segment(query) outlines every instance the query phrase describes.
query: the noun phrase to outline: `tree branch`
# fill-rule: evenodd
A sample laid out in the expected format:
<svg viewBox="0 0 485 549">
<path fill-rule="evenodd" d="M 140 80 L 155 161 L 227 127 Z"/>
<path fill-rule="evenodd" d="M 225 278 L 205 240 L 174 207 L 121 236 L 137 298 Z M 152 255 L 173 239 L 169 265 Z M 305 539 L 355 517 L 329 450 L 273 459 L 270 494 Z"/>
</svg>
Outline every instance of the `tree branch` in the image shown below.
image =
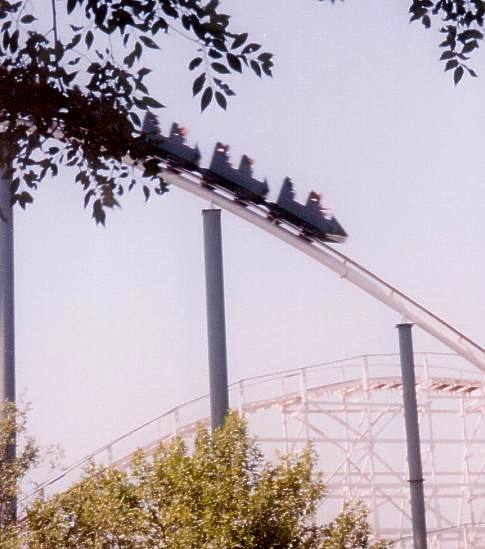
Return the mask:
<svg viewBox="0 0 485 549">
<path fill-rule="evenodd" d="M 58 41 L 57 18 L 56 6 L 55 5 L 55 0 L 51 0 L 52 12 L 53 28 L 55 45 Z"/>
</svg>

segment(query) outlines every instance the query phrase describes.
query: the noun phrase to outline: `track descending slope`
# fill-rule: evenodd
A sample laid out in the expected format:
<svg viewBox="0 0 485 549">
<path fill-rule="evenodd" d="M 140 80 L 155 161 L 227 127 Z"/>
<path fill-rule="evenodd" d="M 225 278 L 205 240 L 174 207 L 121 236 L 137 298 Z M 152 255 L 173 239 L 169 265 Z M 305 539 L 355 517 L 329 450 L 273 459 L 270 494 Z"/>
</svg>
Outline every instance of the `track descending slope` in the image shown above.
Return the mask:
<svg viewBox="0 0 485 549">
<path fill-rule="evenodd" d="M 412 545 L 406 441 L 402 416 L 402 385 L 399 355 L 364 355 L 241 379 L 229 385 L 230 408 L 238 410 L 247 419 L 250 435 L 255 436 L 266 459 L 271 459 L 279 452 L 298 452 L 311 441 L 318 457 L 316 469 L 323 472 L 328 491 L 317 518 L 324 522 L 333 518 L 345 501 L 363 501 L 369 508 L 369 519 L 376 537 L 393 540 L 394 547 L 410 549 Z M 429 549 L 485 548 L 485 462 L 482 457 L 485 440 L 485 377 L 461 357 L 448 353 L 415 353 L 417 399 L 419 408 Z M 23 509 L 38 497 L 48 496 L 66 488 L 81 477 L 84 468 L 90 461 L 100 466 L 112 465 L 128 472 L 137 447 L 149 456 L 162 444 L 181 436 L 190 448 L 199 423 L 209 424 L 210 406 L 208 394 L 171 409 L 115 439 L 53 477 L 49 478 L 19 500 L 19 509 Z"/>
<path fill-rule="evenodd" d="M 191 172 L 180 170 L 175 171 L 168 168 L 161 168 L 160 175 L 166 183 L 182 189 L 210 202 L 276 237 L 312 258 L 397 312 L 407 321 L 411 321 L 477 367 L 485 372 L 485 349 L 456 329 L 444 320 L 381 278 L 330 246 L 318 241 L 311 241 L 302 237 L 289 225 L 280 224 L 269 219 L 265 209 L 254 205 L 246 206 L 219 192 L 203 186 L 201 178 Z"/>
<path fill-rule="evenodd" d="M 246 205 L 237 200 L 229 193 L 225 194 L 219 189 L 213 189 L 203 185 L 203 177 L 200 173 L 178 168 L 173 170 L 164 158 L 156 157 L 164 162 L 166 167 L 161 168 L 158 175 L 166 183 L 191 193 L 233 214 L 283 241 L 312 258 L 383 303 L 401 315 L 405 321 L 410 321 L 420 326 L 423 330 L 443 343 L 452 350 L 485 372 L 485 349 L 435 314 L 361 265 L 321 241 L 301 237 L 298 229 L 289 224 L 270 219 L 266 208 L 252 204 Z M 56 128 L 52 135 L 61 141 L 66 140 L 61 128 Z M 123 160 L 136 168 L 142 168 L 128 156 Z M 30 120 L 22 120 L 26 125 L 33 125 Z"/>
</svg>

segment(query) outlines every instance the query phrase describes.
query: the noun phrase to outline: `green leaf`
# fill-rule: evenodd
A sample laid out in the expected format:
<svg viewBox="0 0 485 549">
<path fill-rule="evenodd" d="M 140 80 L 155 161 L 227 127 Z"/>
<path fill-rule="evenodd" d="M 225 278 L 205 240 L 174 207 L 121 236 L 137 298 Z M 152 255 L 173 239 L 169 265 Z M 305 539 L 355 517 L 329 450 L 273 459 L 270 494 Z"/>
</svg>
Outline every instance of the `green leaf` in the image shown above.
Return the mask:
<svg viewBox="0 0 485 549">
<path fill-rule="evenodd" d="M 95 196 L 95 191 L 92 189 L 85 194 L 84 201 L 84 208 L 86 209 L 92 197 Z"/>
<path fill-rule="evenodd" d="M 252 53 L 260 49 L 261 47 L 261 45 L 260 44 L 252 43 L 248 45 L 242 50 L 243 55 L 244 54 L 247 54 Z"/>
<path fill-rule="evenodd" d="M 219 59 L 223 56 L 221 52 L 213 48 L 210 48 L 208 54 L 209 52 L 209 56 L 216 59 Z"/>
<path fill-rule="evenodd" d="M 160 49 L 158 45 L 149 37 L 145 36 L 140 36 L 139 39 L 148 47 L 154 49 Z"/>
<path fill-rule="evenodd" d="M 464 71 L 463 67 L 460 66 L 456 68 L 454 72 L 454 81 L 455 85 L 457 85 L 463 77 Z"/>
<path fill-rule="evenodd" d="M 242 33 L 237 36 L 233 42 L 231 49 L 236 49 L 242 46 L 246 41 L 248 37 L 248 33 Z"/>
<path fill-rule="evenodd" d="M 257 75 L 257 76 L 261 78 L 262 74 L 261 69 L 259 65 L 255 60 L 251 60 L 250 65 L 253 70 Z"/>
<path fill-rule="evenodd" d="M 452 59 L 447 62 L 445 68 L 445 72 L 454 68 L 458 66 L 458 62 L 456 59 Z"/>
<path fill-rule="evenodd" d="M 271 62 L 267 63 L 263 63 L 262 65 L 262 69 L 264 73 L 268 76 L 272 77 L 272 73 L 271 68 L 273 66 Z"/>
<path fill-rule="evenodd" d="M 458 35 L 458 39 L 462 42 L 472 39 L 475 39 L 480 40 L 483 38 L 483 34 L 481 31 L 474 29 L 469 29 L 462 32 Z"/>
<path fill-rule="evenodd" d="M 26 191 L 23 191 L 18 197 L 19 204 L 23 208 L 21 209 L 25 209 L 25 205 L 29 203 L 33 203 L 33 199 L 31 195 L 31 194 Z"/>
<path fill-rule="evenodd" d="M 202 73 L 194 80 L 193 85 L 193 96 L 195 97 L 202 89 L 205 82 L 206 77 L 206 73 Z"/>
<path fill-rule="evenodd" d="M 479 47 L 479 45 L 477 41 L 475 40 L 473 40 L 468 42 L 464 45 L 462 50 L 461 53 L 464 54 L 470 53 L 470 52 Z"/>
<path fill-rule="evenodd" d="M 134 112 L 129 112 L 128 115 L 132 121 L 136 126 L 141 126 L 141 121 L 139 116 Z"/>
<path fill-rule="evenodd" d="M 13 53 L 17 51 L 18 49 L 18 47 L 19 31 L 17 30 L 11 35 L 10 40 L 10 51 Z"/>
<path fill-rule="evenodd" d="M 212 87 L 208 86 L 205 90 L 202 96 L 201 101 L 201 111 L 204 111 L 208 105 L 209 105 L 212 100 L 213 96 L 213 92 Z"/>
<path fill-rule="evenodd" d="M 37 20 L 37 18 L 30 14 L 24 16 L 20 19 L 21 23 L 25 24 L 29 24 L 36 20 Z"/>
<path fill-rule="evenodd" d="M 225 97 L 221 92 L 217 91 L 215 93 L 215 97 L 217 102 L 222 109 L 226 110 L 227 106 L 227 101 Z"/>
<path fill-rule="evenodd" d="M 142 100 L 145 106 L 151 108 L 164 108 L 164 105 L 159 102 L 153 98 L 148 96 L 146 96 Z"/>
<path fill-rule="evenodd" d="M 452 59 L 453 58 L 457 56 L 456 52 L 450 50 L 442 53 L 441 57 L 440 55 L 440 60 Z"/>
<path fill-rule="evenodd" d="M 191 71 L 198 67 L 202 62 L 204 60 L 200 57 L 195 57 L 197 58 L 192 59 L 189 65 L 189 70 Z"/>
<path fill-rule="evenodd" d="M 258 55 L 258 58 L 261 62 L 266 63 L 271 62 L 272 57 L 273 59 L 273 54 L 266 52 L 265 52 Z"/>
<path fill-rule="evenodd" d="M 72 49 L 78 45 L 81 40 L 82 36 L 81 34 L 75 34 L 70 42 L 66 45 L 66 49 Z"/>
<path fill-rule="evenodd" d="M 211 62 L 211 67 L 217 72 L 223 74 L 225 74 L 230 73 L 229 69 L 224 65 L 221 63 L 217 62 L 213 62 L 212 64 Z"/>
<path fill-rule="evenodd" d="M 92 217 L 96 220 L 96 224 L 100 224 L 105 225 L 106 215 L 102 204 L 100 199 L 98 198 L 93 204 L 92 213 Z"/>
<path fill-rule="evenodd" d="M 137 58 L 140 59 L 142 55 L 143 52 L 141 44 L 138 41 L 135 45 L 134 50 L 134 52 Z"/>
<path fill-rule="evenodd" d="M 91 30 L 88 30 L 85 36 L 85 43 L 89 50 L 92 45 L 94 40 L 94 36 Z"/>
<path fill-rule="evenodd" d="M 136 53 L 137 52 L 133 51 L 123 59 L 123 63 L 127 65 L 130 69 L 132 67 L 136 59 Z"/>
<path fill-rule="evenodd" d="M 154 22 L 152 29 L 152 34 L 154 35 L 161 30 L 168 30 L 168 25 L 164 18 L 160 18 Z"/>
<path fill-rule="evenodd" d="M 229 66 L 234 70 L 240 73 L 242 72 L 242 66 L 240 61 L 238 57 L 231 53 L 229 53 L 226 55 Z"/>
<path fill-rule="evenodd" d="M 209 14 L 214 13 L 217 8 L 219 4 L 219 0 L 210 0 L 204 9 L 206 14 Z"/>
</svg>

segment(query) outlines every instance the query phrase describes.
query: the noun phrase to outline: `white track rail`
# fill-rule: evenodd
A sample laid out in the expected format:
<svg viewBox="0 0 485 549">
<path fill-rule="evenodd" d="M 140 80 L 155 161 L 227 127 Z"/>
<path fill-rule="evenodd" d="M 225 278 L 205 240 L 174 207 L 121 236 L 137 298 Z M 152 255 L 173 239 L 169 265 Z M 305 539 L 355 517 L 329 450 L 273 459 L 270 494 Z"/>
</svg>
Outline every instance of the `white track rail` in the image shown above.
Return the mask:
<svg viewBox="0 0 485 549">
<path fill-rule="evenodd" d="M 202 177 L 190 171 L 180 170 L 175 171 L 167 167 L 160 169 L 159 175 L 166 183 L 182 189 L 210 202 L 269 233 L 314 259 L 348 281 L 383 303 L 398 313 L 406 320 L 414 323 L 458 354 L 485 372 L 485 349 L 435 314 L 414 300 L 356 262 L 326 244 L 316 241 L 311 242 L 300 236 L 288 225 L 283 225 L 270 220 L 264 208 L 254 206 L 246 207 L 240 203 L 202 185 Z M 54 137 L 62 141 L 64 137 L 61 129 L 54 132 Z M 139 168 L 142 167 L 127 156 L 125 162 Z"/>
<path fill-rule="evenodd" d="M 311 242 L 292 231 L 290 226 L 276 223 L 268 219 L 266 210 L 259 207 L 247 207 L 215 191 L 203 186 L 201 178 L 189 172 L 176 172 L 166 168 L 161 168 L 160 175 L 166 183 L 182 189 L 212 203 L 276 237 L 312 258 L 397 312 L 405 319 L 416 324 L 426 332 L 440 341 L 452 350 L 485 372 L 485 349 L 420 304 L 365 268 L 331 247 L 317 241 Z"/>
<path fill-rule="evenodd" d="M 369 519 L 376 537 L 392 540 L 395 548 L 411 548 L 411 520 L 407 509 L 409 490 L 403 422 L 399 355 L 366 355 L 243 379 L 229 385 L 230 406 L 246 417 L 250 431 L 256 438 L 267 459 L 279 452 L 296 452 L 305 447 L 310 439 L 319 459 L 315 469 L 324 472 L 328 492 L 324 504 L 319 511 L 318 519 L 324 522 L 334 517 L 344 501 L 364 501 L 369 508 Z M 419 409 L 429 549 L 485 548 L 485 465 L 483 449 L 485 442 L 485 379 L 466 361 L 449 353 L 415 353 L 418 408 Z M 209 395 L 204 396 L 173 408 L 112 441 L 55 477 L 49 479 L 18 501 L 21 509 L 29 506 L 36 497 L 48 497 L 79 480 L 84 466 L 91 461 L 99 466 L 114 466 L 128 472 L 134 448 L 141 448 L 148 457 L 162 444 L 181 436 L 190 446 L 198 425 L 209 422 Z"/>
</svg>

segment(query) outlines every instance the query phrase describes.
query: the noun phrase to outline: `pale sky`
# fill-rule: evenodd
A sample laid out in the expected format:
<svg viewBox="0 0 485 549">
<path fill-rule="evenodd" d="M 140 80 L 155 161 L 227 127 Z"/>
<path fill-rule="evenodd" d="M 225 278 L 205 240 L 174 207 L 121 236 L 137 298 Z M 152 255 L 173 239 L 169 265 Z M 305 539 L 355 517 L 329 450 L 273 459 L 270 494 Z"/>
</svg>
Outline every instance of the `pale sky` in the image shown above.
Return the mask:
<svg viewBox="0 0 485 549">
<path fill-rule="evenodd" d="M 225 113 L 214 107 L 201 115 L 198 101 L 191 98 L 191 74 L 186 69 L 195 45 L 176 35 L 163 37 L 161 50 L 147 60 L 155 70 L 149 82 L 167 108 L 159 112 L 162 129 L 177 121 L 189 127 L 189 141 L 200 146 L 207 165 L 216 141 L 229 143 L 235 164 L 243 152 L 255 159 L 256 177 L 267 177 L 274 198 L 285 175 L 292 177 L 300 202 L 312 189 L 323 193 L 324 200 L 349 234 L 348 242 L 337 248 L 421 302 L 482 345 L 485 313 L 483 236 L 485 229 L 485 163 L 483 141 L 485 62 L 481 52 L 473 62 L 481 78 L 465 78 L 456 89 L 439 62 L 438 33 L 408 22 L 409 1 L 349 0 L 335 5 L 308 0 L 225 1 L 221 3 L 233 17 L 233 26 L 275 54 L 274 78 L 260 81 L 249 74 L 231 80 L 238 93 Z M 82 192 L 74 183 L 74 172 L 65 170 L 55 181 L 46 181 L 27 212 L 16 212 L 16 287 L 17 383 L 19 397 L 32 404 L 31 431 L 42 444 L 57 443 L 65 448 L 67 464 L 165 410 L 208 391 L 208 378 L 201 210 L 209 205 L 176 189 L 144 205 L 142 193 L 135 191 L 123 202 L 123 209 L 109 214 L 106 228 L 97 227 L 82 206 Z M 397 352 L 398 315 L 294 250 L 225 213 L 223 221 L 229 380 L 367 353 Z M 415 350 L 445 350 L 442 346 L 415 329 Z"/>
</svg>

